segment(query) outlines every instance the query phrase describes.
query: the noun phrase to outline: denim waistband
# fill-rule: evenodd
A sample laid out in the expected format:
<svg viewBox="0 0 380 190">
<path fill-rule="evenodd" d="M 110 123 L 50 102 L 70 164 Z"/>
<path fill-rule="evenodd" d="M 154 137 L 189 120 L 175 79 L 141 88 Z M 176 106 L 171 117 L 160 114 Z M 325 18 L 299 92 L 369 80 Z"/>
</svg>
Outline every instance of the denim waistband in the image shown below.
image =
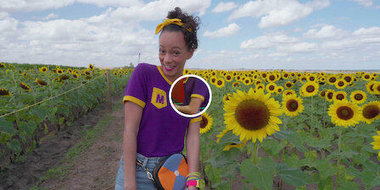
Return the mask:
<svg viewBox="0 0 380 190">
<path fill-rule="evenodd" d="M 145 167 L 148 163 L 149 162 L 157 163 L 163 159 L 167 157 L 147 157 L 139 153 L 136 154 L 136 159 L 140 160 L 143 164 L 142 166 Z"/>
</svg>

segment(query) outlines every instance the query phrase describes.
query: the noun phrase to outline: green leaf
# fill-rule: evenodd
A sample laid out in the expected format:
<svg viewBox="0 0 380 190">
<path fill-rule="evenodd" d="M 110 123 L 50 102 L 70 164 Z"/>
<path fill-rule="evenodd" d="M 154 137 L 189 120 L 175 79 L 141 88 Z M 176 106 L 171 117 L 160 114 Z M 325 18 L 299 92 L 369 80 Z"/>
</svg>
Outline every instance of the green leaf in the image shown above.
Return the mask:
<svg viewBox="0 0 380 190">
<path fill-rule="evenodd" d="M 16 152 L 17 153 L 21 152 L 21 145 L 19 141 L 15 139 L 11 140 L 13 141 L 7 143 L 7 147 L 12 150 Z"/>
<path fill-rule="evenodd" d="M 287 140 L 293 144 L 302 152 L 306 152 L 307 150 L 308 149 L 304 147 L 303 143 L 307 141 L 307 140 L 302 138 L 302 136 L 297 133 L 293 131 L 290 131 L 284 130 L 282 131 L 276 132 L 273 136 L 280 139 Z"/>
<path fill-rule="evenodd" d="M 301 171 L 301 170 L 294 168 L 292 168 L 282 163 L 280 163 L 276 165 L 276 167 L 278 174 L 285 183 L 298 187 L 298 186 L 302 186 L 307 184 L 309 180 L 308 175 Z"/>
<path fill-rule="evenodd" d="M 4 119 L 5 118 L 0 118 L 0 124 L 1 122 L 0 128 L 0 132 L 3 132 L 8 134 L 13 135 L 17 132 L 16 131 L 13 126 L 13 123 L 9 121 Z"/>
<path fill-rule="evenodd" d="M 38 116 L 39 120 L 37 121 L 40 122 L 46 119 L 48 111 L 47 107 L 46 106 L 42 106 L 40 107 L 36 107 L 33 109 L 32 109 L 31 113 L 37 116 Z"/>
<path fill-rule="evenodd" d="M 278 156 L 279 152 L 287 145 L 287 142 L 284 140 L 279 142 L 276 140 L 272 138 L 273 139 L 266 139 L 261 145 L 262 148 L 267 151 L 270 155 L 274 156 Z"/>
<path fill-rule="evenodd" d="M 354 190 L 361 189 L 361 187 L 359 183 L 353 182 L 346 182 L 342 184 L 341 184 L 340 188 L 337 189 L 339 190 Z"/>
<path fill-rule="evenodd" d="M 222 168 L 217 168 L 213 167 L 210 165 L 206 165 L 205 170 L 205 172 L 208 178 L 209 179 L 211 180 L 213 184 L 215 184 L 220 183 L 221 179 L 221 177 L 220 173 Z"/>
<path fill-rule="evenodd" d="M 379 171 L 375 172 L 367 168 L 365 168 L 362 173 L 362 177 L 363 181 L 366 186 L 367 189 L 371 189 L 376 186 L 379 185 L 380 185 L 380 175 Z"/>
<path fill-rule="evenodd" d="M 333 167 L 332 166 L 328 160 L 318 160 L 316 161 L 317 165 L 316 166 L 320 173 L 321 179 L 323 180 L 328 178 L 334 175 L 335 175 L 336 169 Z"/>
<path fill-rule="evenodd" d="M 34 132 L 37 127 L 37 123 L 33 122 L 29 122 L 27 123 L 23 123 L 20 125 L 19 126 L 20 129 L 26 133 L 28 137 L 32 137 L 32 136 Z"/>
<path fill-rule="evenodd" d="M 271 190 L 273 185 L 274 166 L 274 162 L 271 158 L 267 157 L 263 157 L 259 164 L 258 165 L 254 165 L 250 159 L 248 159 L 244 160 L 241 164 L 241 173 L 245 178 L 246 176 L 247 180 L 257 188 Z"/>
</svg>

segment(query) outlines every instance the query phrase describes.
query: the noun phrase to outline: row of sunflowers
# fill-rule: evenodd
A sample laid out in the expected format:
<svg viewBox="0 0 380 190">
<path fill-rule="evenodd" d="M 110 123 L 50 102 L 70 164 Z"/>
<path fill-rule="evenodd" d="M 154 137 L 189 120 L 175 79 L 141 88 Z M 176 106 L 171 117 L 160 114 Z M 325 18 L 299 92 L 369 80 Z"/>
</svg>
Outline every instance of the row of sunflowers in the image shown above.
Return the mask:
<svg viewBox="0 0 380 190">
<path fill-rule="evenodd" d="M 282 70 L 264 71 L 253 70 L 247 71 L 185 70 L 184 74 L 194 74 L 199 75 L 206 79 L 211 86 L 213 99 L 210 108 L 203 116 L 201 124 L 201 162 L 204 178 L 203 185 L 217 189 L 285 189 L 289 188 L 304 189 L 371 189 L 380 186 L 380 78 L 378 72 L 338 72 L 334 73 L 316 72 L 290 72 Z"/>
<path fill-rule="evenodd" d="M 70 67 L 55 65 L 40 65 L 9 63 L 0 63 L 0 121 L 1 125 L 0 130 L 0 168 L 6 167 L 9 162 L 15 162 L 24 155 L 31 151 L 42 143 L 47 136 L 53 135 L 65 128 L 72 126 L 76 120 L 84 115 L 106 100 L 107 92 L 107 81 L 106 70 L 96 68 L 91 64 L 87 67 Z M 125 85 L 133 68 L 126 68 L 122 69 L 112 69 L 110 75 L 112 94 L 118 93 L 125 88 Z"/>
</svg>

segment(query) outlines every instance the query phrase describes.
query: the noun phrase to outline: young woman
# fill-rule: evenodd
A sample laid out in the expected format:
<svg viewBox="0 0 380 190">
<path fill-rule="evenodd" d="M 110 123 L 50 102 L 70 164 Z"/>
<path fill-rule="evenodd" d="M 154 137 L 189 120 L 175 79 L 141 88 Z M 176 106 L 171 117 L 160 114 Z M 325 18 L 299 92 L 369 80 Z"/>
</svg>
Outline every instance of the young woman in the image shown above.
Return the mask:
<svg viewBox="0 0 380 190">
<path fill-rule="evenodd" d="M 184 140 L 186 135 L 186 148 L 189 174 L 199 176 L 198 170 L 199 158 L 199 146 L 200 140 L 199 133 L 199 129 L 201 117 L 191 119 L 183 117 L 175 112 L 168 101 L 170 87 L 175 80 L 182 75 L 186 61 L 191 58 L 198 45 L 197 32 L 199 24 L 199 19 L 183 12 L 179 7 L 169 12 L 166 20 L 157 26 L 156 34 L 161 32 L 159 39 L 159 56 L 160 66 L 143 63 L 139 64 L 133 72 L 126 89 L 126 93 L 123 101 L 125 105 L 125 126 L 123 148 L 124 149 L 116 179 L 116 184 L 115 189 L 142 189 L 146 190 L 151 189 L 155 189 L 153 182 L 149 179 L 145 170 L 141 167 L 136 165 L 136 159 L 140 160 L 151 172 L 156 164 L 165 157 L 177 153 L 182 152 L 184 147 Z M 196 186 L 189 186 L 188 189 L 196 189 Z"/>
</svg>

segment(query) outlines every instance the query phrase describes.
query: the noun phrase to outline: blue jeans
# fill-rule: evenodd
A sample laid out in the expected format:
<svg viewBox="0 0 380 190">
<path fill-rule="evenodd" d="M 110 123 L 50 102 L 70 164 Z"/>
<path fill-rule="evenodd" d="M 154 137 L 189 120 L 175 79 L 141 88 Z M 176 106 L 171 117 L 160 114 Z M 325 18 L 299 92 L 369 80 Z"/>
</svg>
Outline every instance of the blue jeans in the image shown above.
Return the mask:
<svg viewBox="0 0 380 190">
<path fill-rule="evenodd" d="M 140 190 L 154 190 L 156 189 L 154 185 L 152 180 L 148 179 L 147 172 L 141 167 L 136 165 L 136 177 L 137 189 Z M 147 167 L 150 172 L 153 173 L 153 169 L 159 161 L 166 157 L 146 157 L 138 153 L 137 152 L 136 158 L 142 162 L 144 167 Z M 121 157 L 120 162 L 119 168 L 117 173 L 116 180 L 115 190 L 124 190 L 124 174 L 123 161 L 123 157 Z"/>
</svg>

